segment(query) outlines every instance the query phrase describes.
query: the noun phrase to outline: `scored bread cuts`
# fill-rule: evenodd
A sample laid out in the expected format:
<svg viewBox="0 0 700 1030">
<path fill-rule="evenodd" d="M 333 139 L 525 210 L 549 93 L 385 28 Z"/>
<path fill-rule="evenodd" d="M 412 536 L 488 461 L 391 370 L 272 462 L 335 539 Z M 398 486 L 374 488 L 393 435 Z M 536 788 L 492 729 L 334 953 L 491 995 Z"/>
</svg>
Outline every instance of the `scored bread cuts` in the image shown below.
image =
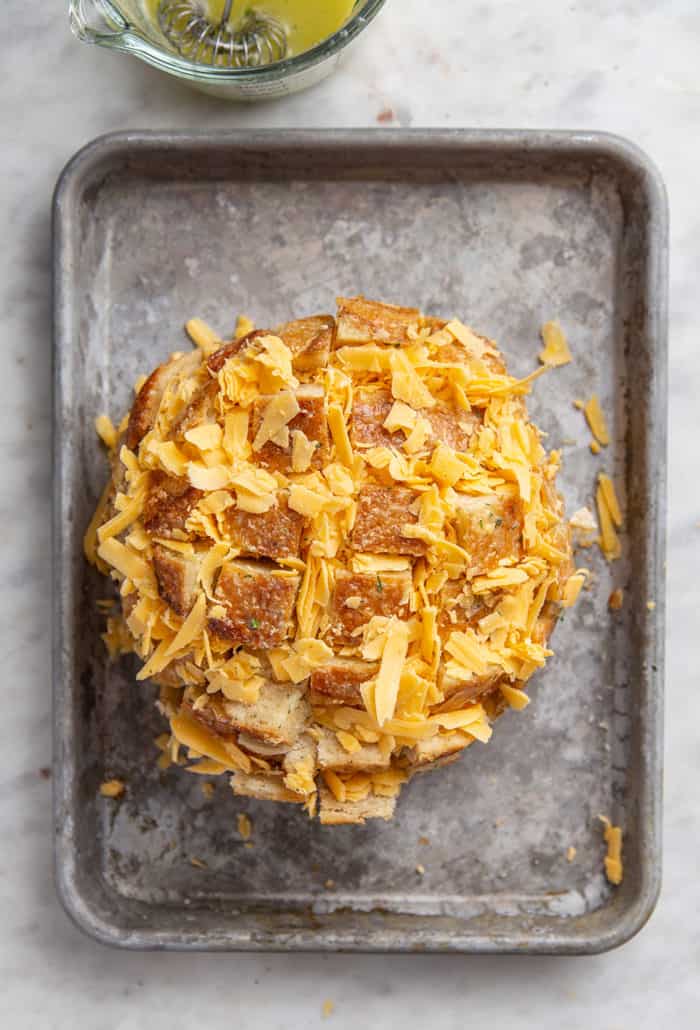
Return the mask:
<svg viewBox="0 0 700 1030">
<path fill-rule="evenodd" d="M 527 705 L 526 682 L 552 653 L 546 644 L 561 608 L 573 604 L 586 574 L 574 570 L 569 530 L 555 482 L 560 456 L 543 448 L 539 431 L 529 420 L 524 400 L 537 373 L 520 380 L 509 375 L 497 346 L 462 323 L 423 316 L 419 310 L 354 297 L 339 298 L 337 314 L 306 317 L 267 331 L 241 321 L 233 339 L 221 340 L 199 320 L 188 324 L 196 349 L 174 355 L 145 378 L 113 441 L 111 481 L 86 536 L 86 554 L 120 586 L 120 615 L 109 619 L 106 640 L 112 651 L 134 651 L 143 663 L 137 678 L 159 684 L 159 707 L 170 723 L 159 762 L 204 775 L 229 774 L 234 795 L 301 804 L 328 825 L 391 817 L 401 786 L 415 774 L 453 761 L 474 741 L 488 742 L 492 721 L 506 708 Z"/>
</svg>

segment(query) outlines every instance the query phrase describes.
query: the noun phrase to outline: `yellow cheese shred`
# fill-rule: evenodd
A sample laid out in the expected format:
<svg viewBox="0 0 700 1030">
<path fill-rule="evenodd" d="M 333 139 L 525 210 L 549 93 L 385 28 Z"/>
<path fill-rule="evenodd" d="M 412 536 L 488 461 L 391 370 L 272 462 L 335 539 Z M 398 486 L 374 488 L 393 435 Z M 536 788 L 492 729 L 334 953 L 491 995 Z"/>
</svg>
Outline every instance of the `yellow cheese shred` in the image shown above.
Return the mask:
<svg viewBox="0 0 700 1030">
<path fill-rule="evenodd" d="M 114 450 L 118 439 L 118 433 L 111 420 L 106 414 L 100 414 L 95 421 L 95 428 L 97 433 L 102 441 L 109 450 Z"/>
<path fill-rule="evenodd" d="M 607 845 L 607 853 L 604 862 L 606 877 L 610 883 L 617 886 L 622 883 L 624 871 L 622 860 L 622 831 L 621 827 L 613 825 L 606 816 L 598 816 L 604 827 L 604 839 Z"/>
<path fill-rule="evenodd" d="M 195 751 L 217 762 L 229 770 L 234 771 L 238 770 L 249 773 L 251 769 L 250 759 L 236 746 L 222 740 L 185 712 L 181 712 L 177 715 L 170 718 L 170 725 L 171 731 L 176 740 L 182 745 Z"/>
<path fill-rule="evenodd" d="M 209 356 L 222 345 L 222 341 L 212 328 L 204 321 L 199 318 L 193 318 L 186 323 L 185 329 L 192 342 L 201 350 L 205 357 Z"/>
<path fill-rule="evenodd" d="M 603 487 L 599 484 L 596 493 L 596 503 L 601 534 L 600 539 L 600 546 L 606 559 L 611 561 L 621 558 L 621 545 L 614 527 L 613 519 L 611 514 Z"/>
<path fill-rule="evenodd" d="M 606 420 L 597 395 L 593 394 L 583 407 L 584 413 L 590 428 L 597 442 L 606 447 L 610 441 Z"/>
<path fill-rule="evenodd" d="M 333 403 L 328 406 L 328 423 L 336 450 L 337 455 L 341 462 L 349 468 L 353 466 L 354 457 L 348 434 L 342 409 L 339 404 Z"/>
<path fill-rule="evenodd" d="M 333 795 L 336 801 L 340 803 L 345 803 L 347 799 L 347 791 L 344 783 L 334 771 L 327 769 L 321 772 L 326 785 Z"/>
<path fill-rule="evenodd" d="M 606 473 L 600 473 L 598 477 L 604 500 L 614 524 L 617 528 L 621 528 L 623 521 L 620 507 L 612 480 Z"/>
<path fill-rule="evenodd" d="M 380 726 L 392 717 L 395 710 L 399 687 L 401 672 L 405 661 L 408 648 L 409 626 L 405 623 L 393 617 L 387 629 L 380 668 L 376 681 L 374 699 L 377 721 Z"/>
<path fill-rule="evenodd" d="M 206 597 L 204 593 L 200 592 L 190 612 L 167 649 L 166 654 L 169 657 L 188 646 L 195 638 L 199 636 L 204 628 L 206 617 Z"/>
<path fill-rule="evenodd" d="M 538 356 L 540 361 L 545 365 L 552 367 L 558 367 L 571 362 L 572 358 L 567 339 L 562 329 L 556 322 L 551 321 L 544 324 L 541 329 L 541 334 L 544 345 Z"/>
<path fill-rule="evenodd" d="M 526 692 L 520 689 L 506 683 L 501 683 L 500 689 L 505 699 L 511 707 L 517 710 L 522 710 L 530 703 L 530 699 Z"/>
<path fill-rule="evenodd" d="M 83 550 L 86 558 L 91 565 L 101 566 L 101 571 L 106 571 L 106 566 L 104 562 L 100 562 L 97 551 L 98 545 L 98 529 L 103 522 L 113 490 L 113 485 L 111 479 L 104 488 L 83 538 Z"/>
<path fill-rule="evenodd" d="M 299 413 L 300 409 L 297 399 L 293 392 L 286 390 L 272 397 L 266 406 L 261 423 L 252 444 L 253 450 L 258 451 L 271 440 Z"/>
</svg>

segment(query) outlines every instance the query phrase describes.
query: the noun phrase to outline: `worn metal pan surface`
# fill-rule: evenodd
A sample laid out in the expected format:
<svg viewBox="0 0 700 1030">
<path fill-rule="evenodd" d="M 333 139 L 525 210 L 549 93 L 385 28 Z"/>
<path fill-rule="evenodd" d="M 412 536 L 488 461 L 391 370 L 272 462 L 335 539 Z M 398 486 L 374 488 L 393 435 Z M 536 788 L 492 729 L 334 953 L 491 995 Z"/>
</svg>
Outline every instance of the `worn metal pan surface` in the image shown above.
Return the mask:
<svg viewBox="0 0 700 1030">
<path fill-rule="evenodd" d="M 73 158 L 60 179 L 55 198 L 55 803 L 57 881 L 67 911 L 94 937 L 121 946 L 193 949 L 339 949 L 586 953 L 614 947 L 640 929 L 653 907 L 659 886 L 664 589 L 663 578 L 667 221 L 663 185 L 641 152 L 615 137 L 568 133 L 439 131 L 220 134 L 123 134 L 99 139 Z M 163 729 L 150 689 L 136 685 L 130 660 L 107 664 L 96 603 L 110 588 L 83 560 L 80 540 L 107 472 L 92 424 L 102 410 L 118 420 L 129 403 L 134 379 L 183 344 L 182 324 L 196 313 L 226 333 L 240 311 L 268 325 L 333 304 L 336 295 L 353 292 L 419 305 L 430 312 L 461 317 L 499 342 L 516 374 L 535 367 L 540 324 L 557 317 L 566 329 L 576 360 L 537 382 L 530 410 L 564 458 L 563 484 L 569 511 L 591 502 L 598 470 L 613 474 L 627 511 L 623 559 L 608 567 L 594 547 L 581 560 L 593 569 L 593 584 L 554 635 L 555 657 L 537 679 L 529 709 L 502 717 L 489 746 L 475 745 L 452 767 L 414 780 L 403 793 L 394 822 L 325 829 L 294 809 L 234 799 L 223 780 L 208 800 L 197 777 L 155 770 L 153 738 Z M 617 890 L 604 880 L 600 812 L 624 826 L 625 880 Z M 608 415 L 613 441 L 600 457 L 589 453 L 589 433 L 572 401 L 596 391 Z M 114 775 L 128 783 L 123 800 L 100 798 L 99 782 Z M 245 810 L 253 821 L 252 849 L 236 833 L 236 813 Z M 611 616 L 606 602 L 613 585 L 625 590 L 623 611 Z"/>
</svg>

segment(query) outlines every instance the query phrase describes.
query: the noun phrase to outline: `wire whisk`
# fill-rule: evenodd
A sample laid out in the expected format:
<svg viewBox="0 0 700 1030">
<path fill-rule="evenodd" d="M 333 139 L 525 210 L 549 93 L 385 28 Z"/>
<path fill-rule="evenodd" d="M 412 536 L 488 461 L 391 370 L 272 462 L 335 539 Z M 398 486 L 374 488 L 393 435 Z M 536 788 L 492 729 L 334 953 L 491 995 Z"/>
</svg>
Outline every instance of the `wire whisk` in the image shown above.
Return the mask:
<svg viewBox="0 0 700 1030">
<path fill-rule="evenodd" d="M 198 0 L 161 0 L 157 13 L 159 27 L 172 46 L 184 57 L 194 62 L 230 68 L 256 67 L 280 61 L 287 55 L 288 45 L 287 33 L 283 25 L 276 18 L 250 8 L 234 25 L 230 21 L 233 0 L 226 0 L 221 19 L 216 23 L 212 22 Z"/>
</svg>

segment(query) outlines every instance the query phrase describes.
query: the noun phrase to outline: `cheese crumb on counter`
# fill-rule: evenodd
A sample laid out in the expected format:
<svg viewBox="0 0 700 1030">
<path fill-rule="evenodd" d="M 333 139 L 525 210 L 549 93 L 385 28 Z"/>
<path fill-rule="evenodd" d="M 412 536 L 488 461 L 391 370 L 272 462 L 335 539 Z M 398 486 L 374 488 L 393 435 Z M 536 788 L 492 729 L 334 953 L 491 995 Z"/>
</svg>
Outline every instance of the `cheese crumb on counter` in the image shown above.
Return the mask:
<svg viewBox="0 0 700 1030">
<path fill-rule="evenodd" d="M 624 597 L 624 592 L 622 588 L 616 588 L 611 593 L 608 600 L 608 606 L 610 610 L 617 611 L 622 608 Z"/>
<path fill-rule="evenodd" d="M 566 859 L 569 863 L 573 862 L 575 858 L 577 853 L 577 849 L 573 846 L 568 846 L 566 853 Z"/>
<path fill-rule="evenodd" d="M 326 999 L 322 1005 L 322 1018 L 329 1018 L 333 1013 L 335 1009 L 335 1003 L 330 999 Z"/>
</svg>

